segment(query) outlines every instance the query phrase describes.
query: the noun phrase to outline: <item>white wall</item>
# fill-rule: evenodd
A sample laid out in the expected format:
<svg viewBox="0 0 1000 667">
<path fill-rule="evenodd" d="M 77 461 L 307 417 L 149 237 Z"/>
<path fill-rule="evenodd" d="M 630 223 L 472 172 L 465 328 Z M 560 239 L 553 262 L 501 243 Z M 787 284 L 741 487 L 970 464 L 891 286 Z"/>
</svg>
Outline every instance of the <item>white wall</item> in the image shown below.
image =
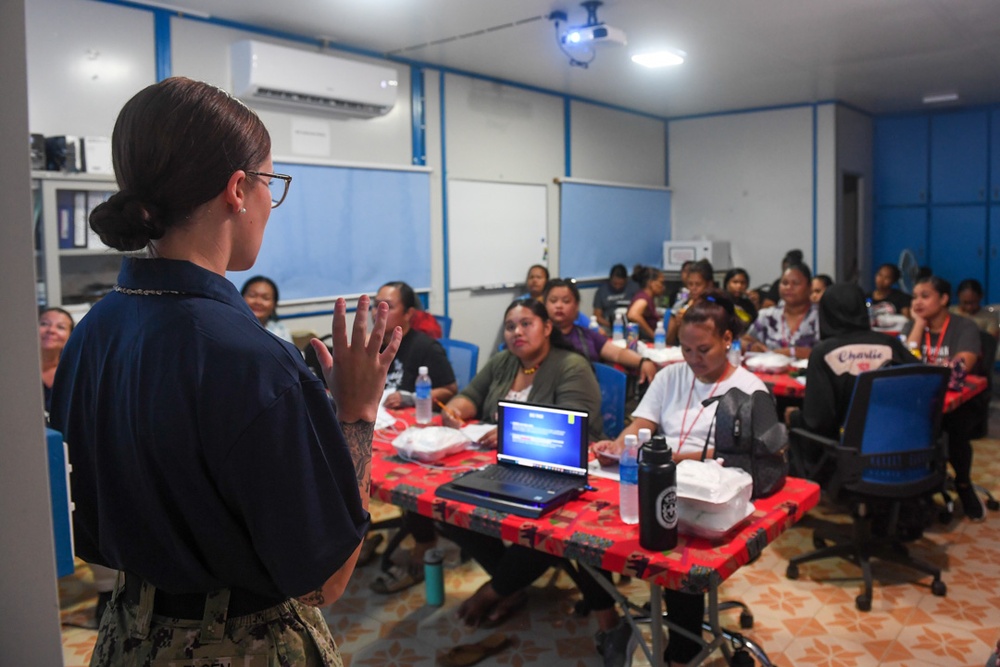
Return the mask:
<svg viewBox="0 0 1000 667">
<path fill-rule="evenodd" d="M 582 102 L 574 101 L 571 105 L 571 176 L 576 178 L 654 186 L 666 186 L 666 124 L 662 121 Z"/>
<path fill-rule="evenodd" d="M 46 452 L 43 433 L 43 407 L 39 373 L 40 361 L 35 300 L 34 252 L 31 226 L 22 222 L 31 219 L 30 160 L 25 141 L 28 131 L 27 79 L 25 29 L 26 0 L 5 1 L 0 16 L 0 81 L 4 81 L 4 93 L 0 100 L 0 151 L 5 157 L 0 163 L 0 220 L 0 274 L 4 287 L 5 324 L 0 330 L 0 416 L 3 462 L 0 466 L 0 536 L 0 598 L 4 613 L 0 628 L 0 663 L 7 665 L 63 665 Z"/>
<path fill-rule="evenodd" d="M 816 182 L 815 186 L 816 208 L 816 262 L 806 259 L 815 274 L 824 273 L 836 279 L 836 262 L 837 204 L 840 194 L 839 176 L 837 170 L 837 155 L 836 106 L 832 104 L 816 106 Z M 811 255 L 813 250 L 804 248 L 808 259 Z"/>
<path fill-rule="evenodd" d="M 769 282 L 778 277 L 781 259 L 787 250 L 799 247 L 810 259 L 812 246 L 813 192 L 813 119 L 811 106 L 786 109 L 729 114 L 671 121 L 669 125 L 669 172 L 673 193 L 673 239 L 681 240 L 701 237 L 731 241 L 733 264 L 749 271 L 752 287 Z"/>
</svg>

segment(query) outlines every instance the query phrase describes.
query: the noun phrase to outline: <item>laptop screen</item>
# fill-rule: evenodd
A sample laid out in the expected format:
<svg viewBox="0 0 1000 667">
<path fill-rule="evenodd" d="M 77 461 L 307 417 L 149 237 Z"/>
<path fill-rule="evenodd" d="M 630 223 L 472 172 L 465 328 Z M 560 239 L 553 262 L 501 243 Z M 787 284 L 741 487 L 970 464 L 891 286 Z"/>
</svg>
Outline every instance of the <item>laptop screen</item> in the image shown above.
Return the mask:
<svg viewBox="0 0 1000 667">
<path fill-rule="evenodd" d="M 584 476 L 587 472 L 588 413 L 583 411 L 513 402 L 500 401 L 498 415 L 498 462 L 509 463 Z"/>
</svg>

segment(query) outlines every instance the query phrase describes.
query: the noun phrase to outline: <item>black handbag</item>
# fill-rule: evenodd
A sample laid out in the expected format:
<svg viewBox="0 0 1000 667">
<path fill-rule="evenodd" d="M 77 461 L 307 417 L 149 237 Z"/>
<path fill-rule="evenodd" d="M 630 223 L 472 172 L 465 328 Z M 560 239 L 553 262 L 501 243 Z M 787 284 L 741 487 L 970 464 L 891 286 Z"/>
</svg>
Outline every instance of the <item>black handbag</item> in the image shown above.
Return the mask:
<svg viewBox="0 0 1000 667">
<path fill-rule="evenodd" d="M 779 421 L 773 397 L 768 392 L 758 390 L 749 395 L 735 386 L 721 396 L 711 397 L 701 403 L 706 406 L 717 401 L 718 407 L 701 457 L 704 461 L 714 427 L 715 458 L 722 458 L 725 467 L 738 467 L 749 473 L 753 480 L 752 499 L 760 498 L 772 495 L 783 487 L 788 473 L 788 435 L 786 426 Z"/>
</svg>

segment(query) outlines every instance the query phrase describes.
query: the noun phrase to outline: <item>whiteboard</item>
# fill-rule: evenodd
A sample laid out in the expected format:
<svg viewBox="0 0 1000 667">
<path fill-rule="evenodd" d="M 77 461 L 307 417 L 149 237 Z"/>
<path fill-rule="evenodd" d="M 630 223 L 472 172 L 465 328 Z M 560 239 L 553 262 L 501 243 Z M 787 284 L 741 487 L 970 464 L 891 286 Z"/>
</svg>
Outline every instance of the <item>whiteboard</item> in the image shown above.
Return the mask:
<svg viewBox="0 0 1000 667">
<path fill-rule="evenodd" d="M 448 180 L 448 252 L 450 289 L 511 287 L 524 281 L 529 267 L 534 264 L 545 264 L 547 257 L 547 190 L 545 185 L 534 185 L 479 181 Z"/>
</svg>

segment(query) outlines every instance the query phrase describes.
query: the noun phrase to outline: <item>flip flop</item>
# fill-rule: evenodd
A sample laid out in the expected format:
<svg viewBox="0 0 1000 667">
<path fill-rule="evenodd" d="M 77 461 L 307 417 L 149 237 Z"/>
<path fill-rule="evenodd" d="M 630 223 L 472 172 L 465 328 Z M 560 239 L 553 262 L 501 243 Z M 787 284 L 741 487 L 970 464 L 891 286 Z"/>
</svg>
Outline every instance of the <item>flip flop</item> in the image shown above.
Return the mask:
<svg viewBox="0 0 1000 667">
<path fill-rule="evenodd" d="M 369 588 L 373 591 L 380 594 L 391 594 L 404 590 L 420 583 L 424 580 L 423 570 L 411 570 L 397 565 L 384 572 L 379 575 L 369 584 Z"/>
<path fill-rule="evenodd" d="M 469 667 L 499 652 L 509 646 L 511 642 L 509 637 L 502 633 L 494 633 L 475 643 L 456 646 L 439 658 L 439 663 L 445 667 Z"/>
<path fill-rule="evenodd" d="M 524 589 L 514 592 L 510 597 L 503 600 L 496 605 L 492 611 L 487 613 L 480 624 L 481 628 L 492 629 L 500 626 L 507 622 L 510 618 L 524 607 L 529 597 Z M 496 613 L 496 617 L 491 617 L 492 613 Z"/>
<path fill-rule="evenodd" d="M 360 567 L 369 564 L 374 558 L 378 547 L 384 540 L 384 536 L 380 533 L 374 533 L 366 536 L 360 551 L 356 566 Z"/>
</svg>

